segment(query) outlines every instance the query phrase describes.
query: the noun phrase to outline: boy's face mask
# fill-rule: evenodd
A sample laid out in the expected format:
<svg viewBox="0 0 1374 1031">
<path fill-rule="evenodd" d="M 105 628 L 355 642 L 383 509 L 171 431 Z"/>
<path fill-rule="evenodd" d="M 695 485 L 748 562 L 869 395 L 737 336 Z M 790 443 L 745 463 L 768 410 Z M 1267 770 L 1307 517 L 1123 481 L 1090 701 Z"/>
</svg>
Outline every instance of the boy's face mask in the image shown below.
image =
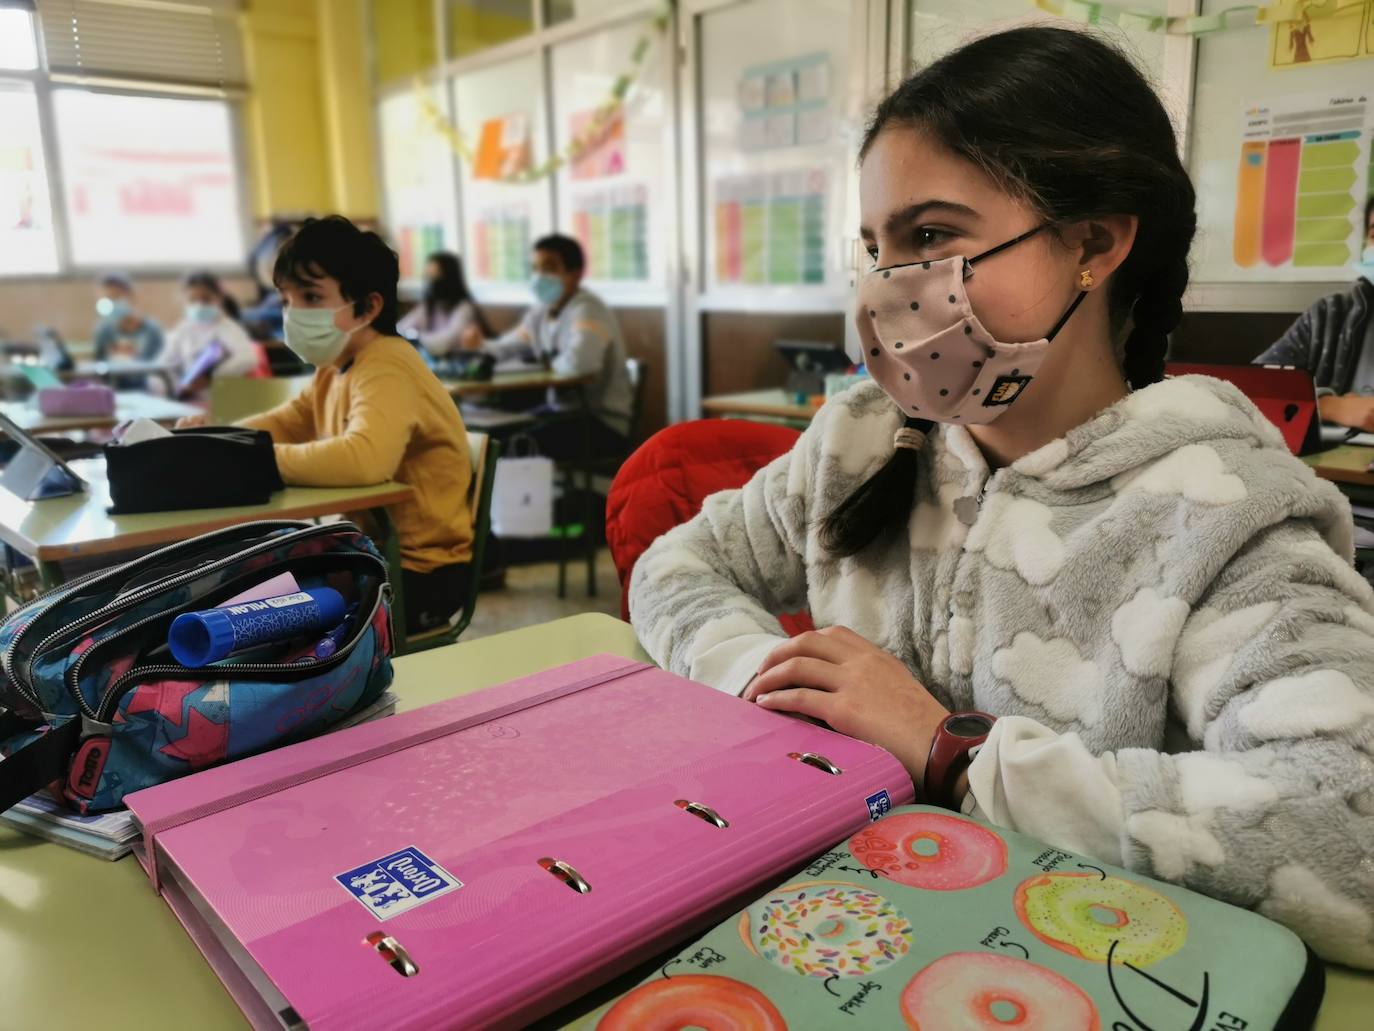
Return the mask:
<svg viewBox="0 0 1374 1031">
<path fill-rule="evenodd" d="M 119 321 L 129 316 L 132 312 L 132 307 L 128 301 L 121 299 L 114 299 L 103 297 L 96 302 L 96 313 L 102 318 Z"/>
<path fill-rule="evenodd" d="M 542 305 L 549 306 L 557 302 L 564 294 L 565 284 L 561 278 L 552 274 L 544 272 L 537 272 L 531 278 L 531 289 L 537 301 Z"/>
<path fill-rule="evenodd" d="M 859 282 L 856 321 L 864 349 L 863 359 L 871 376 L 908 417 L 964 424 L 990 423 L 1022 394 L 1039 367 L 1052 340 L 1087 294 L 1083 290 L 1044 338 L 1026 343 L 1006 343 L 995 340 L 973 313 L 964 285 L 980 262 L 1027 239 L 1046 228 L 1042 225 L 970 259 L 958 256 L 872 270 Z"/>
<path fill-rule="evenodd" d="M 286 346 L 305 362 L 318 368 L 323 368 L 333 363 L 343 351 L 352 335 L 363 327 L 357 326 L 350 330 L 342 330 L 335 325 L 334 318 L 337 313 L 352 308 L 352 304 L 345 304 L 333 309 L 288 307 L 284 317 L 284 333 Z"/>
</svg>

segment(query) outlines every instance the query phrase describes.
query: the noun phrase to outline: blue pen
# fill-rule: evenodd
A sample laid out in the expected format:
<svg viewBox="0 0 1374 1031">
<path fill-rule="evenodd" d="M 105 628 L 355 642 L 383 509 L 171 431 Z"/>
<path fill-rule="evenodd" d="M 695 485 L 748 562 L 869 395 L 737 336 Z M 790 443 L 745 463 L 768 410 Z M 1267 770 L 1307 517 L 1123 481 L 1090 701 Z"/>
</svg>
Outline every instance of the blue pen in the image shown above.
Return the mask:
<svg viewBox="0 0 1374 1031">
<path fill-rule="evenodd" d="M 334 655 L 346 636 L 349 626 L 349 622 L 356 611 L 356 604 L 350 607 L 343 620 L 319 641 L 313 650 L 314 658 L 319 659 L 327 659 Z"/>
</svg>

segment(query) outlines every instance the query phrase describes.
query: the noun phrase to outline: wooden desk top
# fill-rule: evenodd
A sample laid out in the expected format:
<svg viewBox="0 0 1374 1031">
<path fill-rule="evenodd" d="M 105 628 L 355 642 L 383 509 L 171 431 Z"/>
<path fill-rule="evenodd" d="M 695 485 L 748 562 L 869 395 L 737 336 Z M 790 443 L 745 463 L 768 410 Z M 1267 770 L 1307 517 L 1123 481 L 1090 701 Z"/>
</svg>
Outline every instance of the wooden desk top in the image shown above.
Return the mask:
<svg viewBox="0 0 1374 1031">
<path fill-rule="evenodd" d="M 1342 445 L 1331 450 L 1303 457 L 1303 461 L 1313 467 L 1318 476 L 1334 482 L 1366 487 L 1374 487 L 1374 474 L 1369 471 L 1370 462 L 1374 462 L 1374 447 L 1351 445 Z"/>
<path fill-rule="evenodd" d="M 773 389 L 712 396 L 702 400 L 702 409 L 705 414 L 717 416 L 737 415 L 770 417 L 808 422 L 813 418 L 819 405 L 797 404 L 792 394 L 781 389 Z"/>
<path fill-rule="evenodd" d="M 35 434 L 69 432 L 94 429 L 107 429 L 136 418 L 146 418 L 162 424 L 171 424 L 183 417 L 203 413 L 202 408 L 139 391 L 121 391 L 116 394 L 116 408 L 113 416 L 74 416 L 54 417 L 44 416 L 33 401 L 11 402 L 0 403 L 0 410 L 21 428 Z"/>
<path fill-rule="evenodd" d="M 472 381 L 444 380 L 444 385 L 452 396 L 459 398 L 523 390 L 539 390 L 549 388 L 568 388 L 589 384 L 597 378 L 594 374 L 578 375 L 566 375 L 544 370 L 532 370 L 527 372 L 516 372 L 498 373 L 489 381 Z"/>
<path fill-rule="evenodd" d="M 73 469 L 88 483 L 88 490 L 80 494 L 29 502 L 0 487 L 0 539 L 20 552 L 39 561 L 55 561 L 160 546 L 231 525 L 265 519 L 306 519 L 352 513 L 410 500 L 413 488 L 397 483 L 345 488 L 289 487 L 272 495 L 266 505 L 119 515 L 108 514 L 110 500 L 104 459 L 88 459 L 71 463 Z"/>
</svg>

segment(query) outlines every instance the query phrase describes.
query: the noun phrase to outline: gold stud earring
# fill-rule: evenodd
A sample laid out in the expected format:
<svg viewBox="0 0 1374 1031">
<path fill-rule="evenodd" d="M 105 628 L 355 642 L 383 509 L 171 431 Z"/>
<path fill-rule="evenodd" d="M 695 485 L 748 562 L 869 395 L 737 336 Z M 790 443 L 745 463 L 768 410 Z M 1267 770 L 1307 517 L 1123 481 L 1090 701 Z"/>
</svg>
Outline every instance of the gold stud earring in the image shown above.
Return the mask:
<svg viewBox="0 0 1374 1031">
<path fill-rule="evenodd" d="M 1083 269 L 1080 273 L 1080 277 L 1079 284 L 1082 290 L 1086 290 L 1091 289 L 1095 284 L 1095 278 L 1089 269 Z"/>
</svg>

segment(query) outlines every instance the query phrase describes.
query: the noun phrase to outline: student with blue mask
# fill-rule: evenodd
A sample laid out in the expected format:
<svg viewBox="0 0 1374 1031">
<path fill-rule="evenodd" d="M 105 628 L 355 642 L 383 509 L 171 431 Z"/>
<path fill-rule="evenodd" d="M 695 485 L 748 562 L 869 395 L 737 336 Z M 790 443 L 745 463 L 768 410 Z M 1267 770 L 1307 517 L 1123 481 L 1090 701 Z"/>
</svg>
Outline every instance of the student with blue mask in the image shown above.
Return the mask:
<svg viewBox="0 0 1374 1031">
<path fill-rule="evenodd" d="M 95 305 L 99 320 L 93 333 L 94 353 L 97 362 L 123 359 L 152 360 L 163 348 L 163 332 L 159 323 L 138 311 L 133 281 L 127 275 L 117 272 L 109 272 L 102 275 L 98 283 L 100 296 Z"/>
<path fill-rule="evenodd" d="M 195 271 L 186 275 L 181 282 L 185 304 L 183 320 L 169 333 L 163 359 L 176 377 L 184 378 L 203 361 L 209 366 L 190 383 L 185 384 L 185 393 L 192 394 L 204 389 L 211 375 L 246 376 L 254 372 L 258 364 L 258 352 L 241 325 L 232 317 L 237 311 L 237 304 L 225 292 L 217 277 L 206 271 Z"/>
<path fill-rule="evenodd" d="M 576 240 L 556 233 L 537 240 L 533 246 L 531 288 L 536 301 L 514 328 L 494 340 L 484 340 L 482 332 L 473 326 L 464 337 L 464 347 L 484 350 L 500 359 L 535 356 L 557 374 L 595 376 L 583 395 L 595 415 L 591 427 L 592 454 L 620 454 L 627 448 L 633 392 L 626 369 L 626 351 L 618 324 L 603 300 L 581 285 L 586 266 L 583 249 Z M 580 457 L 582 441 L 563 427 L 551 426 L 535 435 L 542 454 L 557 459 Z M 571 407 L 573 399 L 551 390 L 549 406 L 556 409 Z"/>
<path fill-rule="evenodd" d="M 1365 203 L 1363 248 L 1360 259 L 1355 264 L 1359 277 L 1347 290 L 1320 299 L 1304 312 L 1281 338 L 1255 360 L 1257 364 L 1291 365 L 1311 371 L 1318 389 L 1320 414 L 1324 421 L 1374 432 L 1374 194 Z"/>
</svg>

